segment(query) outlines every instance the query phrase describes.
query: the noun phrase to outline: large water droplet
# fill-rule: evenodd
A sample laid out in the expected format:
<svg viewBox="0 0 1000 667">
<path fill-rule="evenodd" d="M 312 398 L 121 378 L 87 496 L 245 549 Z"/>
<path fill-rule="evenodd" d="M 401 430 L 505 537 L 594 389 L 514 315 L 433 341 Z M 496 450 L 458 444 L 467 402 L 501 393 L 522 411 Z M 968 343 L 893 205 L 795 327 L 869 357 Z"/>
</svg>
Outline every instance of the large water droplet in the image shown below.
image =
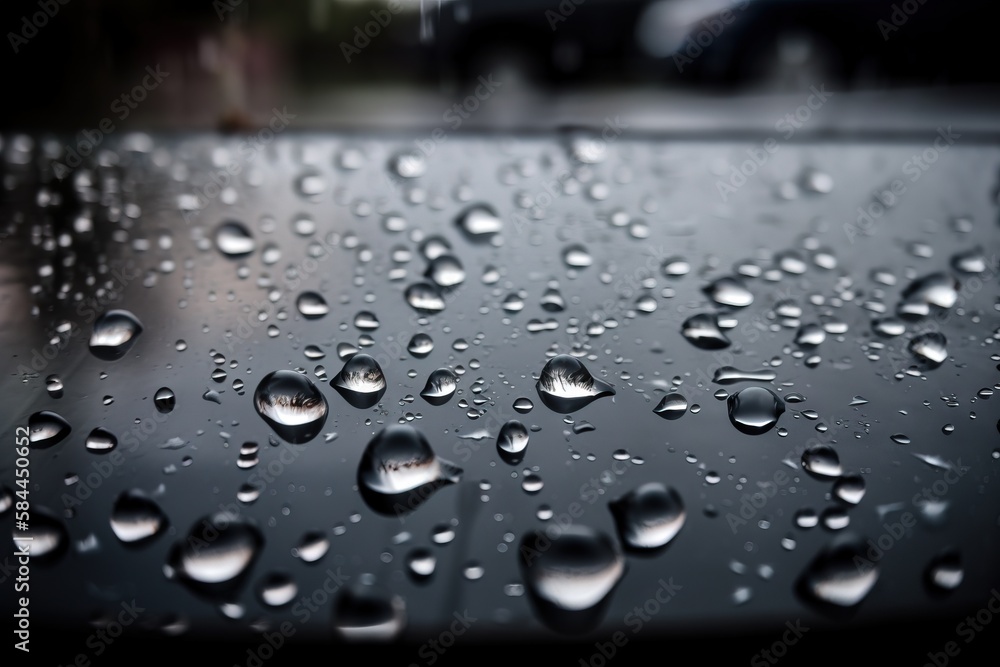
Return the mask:
<svg viewBox="0 0 1000 667">
<path fill-rule="evenodd" d="M 802 468 L 818 478 L 828 478 L 839 477 L 842 473 L 842 469 L 837 452 L 829 445 L 817 444 L 806 449 L 803 453 L 801 458 Z"/>
<path fill-rule="evenodd" d="M 265 576 L 261 581 L 258 588 L 258 596 L 263 603 L 270 607 L 281 607 L 291 602 L 298 592 L 298 588 L 293 578 L 289 574 L 282 572 L 272 572 Z"/>
<path fill-rule="evenodd" d="M 420 393 L 423 398 L 433 405 L 441 405 L 447 402 L 454 394 L 457 388 L 457 383 L 458 379 L 454 372 L 447 368 L 439 368 L 432 372 L 429 376 L 424 388 Z"/>
<path fill-rule="evenodd" d="M 333 627 L 338 636 L 344 640 L 363 642 L 386 642 L 399 636 L 406 624 L 406 611 L 403 599 L 377 584 L 359 581 L 350 583 L 341 588 L 333 605 Z"/>
<path fill-rule="evenodd" d="M 440 287 L 445 288 L 455 287 L 465 281 L 466 275 L 465 271 L 460 261 L 452 255 L 448 254 L 441 254 L 430 261 L 424 276 L 429 278 Z"/>
<path fill-rule="evenodd" d="M 72 430 L 68 422 L 55 412 L 47 411 L 42 411 L 31 414 L 28 421 L 29 439 L 30 446 L 37 449 L 44 449 L 52 446 L 62 441 Z"/>
<path fill-rule="evenodd" d="M 525 535 L 520 544 L 520 563 L 524 579 L 531 592 L 541 600 L 561 610 L 580 611 L 593 608 L 603 601 L 618 583 L 625 572 L 625 559 L 618 546 L 609 536 L 582 525 L 569 525 L 552 537 L 544 531 L 532 531 Z"/>
<path fill-rule="evenodd" d="M 922 362 L 933 368 L 941 365 L 948 358 L 947 345 L 947 341 L 943 333 L 934 331 L 918 335 L 911 340 L 909 344 L 909 351 Z"/>
<path fill-rule="evenodd" d="M 705 289 L 705 293 L 714 301 L 719 304 L 734 307 L 744 307 L 750 305 L 754 299 L 753 294 L 749 291 L 741 280 L 731 277 L 722 277 L 709 284 Z"/>
<path fill-rule="evenodd" d="M 926 582 L 935 592 L 950 592 L 960 585 L 964 577 L 964 573 L 959 552 L 953 549 L 948 549 L 933 558 L 926 569 L 925 576 Z"/>
<path fill-rule="evenodd" d="M 500 455 L 508 464 L 515 465 L 521 462 L 529 441 L 529 432 L 527 428 L 521 421 L 511 419 L 502 426 L 497 439 L 497 448 Z"/>
<path fill-rule="evenodd" d="M 665 419 L 672 420 L 678 419 L 684 415 L 688 408 L 688 401 L 682 394 L 676 393 L 671 393 L 664 396 L 659 402 L 653 411 L 661 417 Z"/>
<path fill-rule="evenodd" d="M 536 388 L 543 403 L 548 407 L 558 412 L 569 413 L 580 409 L 599 397 L 615 395 L 615 390 L 610 384 L 593 376 L 585 366 L 575 357 L 565 354 L 560 354 L 550 359 L 545 365 L 536 384 Z"/>
<path fill-rule="evenodd" d="M 771 390 L 761 387 L 749 387 L 732 395 L 727 399 L 730 419 L 734 426 L 743 433 L 754 435 L 762 434 L 772 429 L 785 409 L 784 402 Z"/>
<path fill-rule="evenodd" d="M 566 265 L 572 268 L 584 268 L 590 266 L 593 260 L 587 249 L 583 245 L 575 244 L 564 249 L 563 254 L 563 259 Z"/>
<path fill-rule="evenodd" d="M 682 323 L 681 334 L 690 342 L 699 348 L 711 350 L 724 349 L 732 343 L 719 327 L 717 318 L 710 314 L 702 313 L 691 316 Z"/>
<path fill-rule="evenodd" d="M 259 554 L 264 542 L 259 530 L 242 518 L 228 512 L 220 512 L 202 518 L 193 525 L 186 538 L 175 544 L 169 560 L 171 566 L 188 584 L 223 584 L 238 581 L 247 571 Z"/>
<path fill-rule="evenodd" d="M 426 171 L 427 167 L 427 161 L 423 154 L 417 151 L 402 151 L 393 156 L 390 167 L 395 174 L 400 177 L 409 179 L 421 177 Z"/>
<path fill-rule="evenodd" d="M 142 326 L 137 317 L 127 310 L 116 309 L 104 313 L 94 322 L 92 334 L 89 343 L 89 349 L 97 358 L 108 361 L 117 360 L 125 356 L 143 330 Z"/>
<path fill-rule="evenodd" d="M 608 507 L 615 519 L 619 534 L 623 543 L 634 549 L 654 549 L 662 547 L 669 543 L 681 529 L 686 519 L 686 512 L 682 499 L 677 491 L 657 482 L 651 482 L 642 485 L 622 497 L 611 502 Z"/>
<path fill-rule="evenodd" d="M 215 240 L 216 246 L 220 252 L 229 257 L 238 258 L 248 256 L 255 250 L 256 244 L 249 230 L 242 223 L 234 221 L 227 221 L 218 226 L 215 233 Z"/>
<path fill-rule="evenodd" d="M 359 353 L 354 355 L 347 361 L 342 369 L 331 381 L 331 385 L 354 407 L 361 409 L 365 409 L 373 406 L 380 400 L 387 387 L 384 375 L 380 366 L 374 358 L 366 354 Z"/>
<path fill-rule="evenodd" d="M 456 222 L 460 229 L 470 238 L 474 240 L 487 239 L 503 230 L 503 221 L 491 207 L 481 204 L 477 204 L 466 209 L 458 216 Z"/>
<path fill-rule="evenodd" d="M 159 505 L 140 490 L 129 490 L 120 494 L 114 504 L 110 518 L 110 525 L 117 538 L 125 543 L 136 544 L 146 542 L 160 533 L 166 527 L 168 522 Z"/>
<path fill-rule="evenodd" d="M 308 442 L 319 433 L 326 421 L 328 407 L 326 399 L 314 384 L 304 375 L 288 370 L 279 370 L 266 375 L 259 383 L 254 394 L 254 406 L 261 416 L 280 437 L 293 444 Z"/>
<path fill-rule="evenodd" d="M 860 503 L 864 496 L 866 491 L 866 485 L 864 479 L 861 475 L 854 473 L 841 476 L 834 484 L 833 489 L 833 495 L 841 501 L 854 505 Z"/>
<path fill-rule="evenodd" d="M 958 298 L 959 282 L 952 276 L 943 272 L 938 272 L 924 277 L 914 281 L 903 291 L 902 296 L 907 302 L 916 303 L 924 303 L 944 309 L 952 308 Z"/>
<path fill-rule="evenodd" d="M 163 413 L 171 413 L 176 404 L 176 397 L 173 391 L 167 387 L 163 387 L 158 389 L 154 396 L 154 404 L 158 412 Z"/>
<path fill-rule="evenodd" d="M 390 425 L 380 432 L 369 442 L 361 458 L 358 473 L 358 484 L 363 497 L 374 510 L 387 515 L 402 515 L 415 509 L 439 488 L 447 484 L 459 482 L 462 470 L 450 462 L 437 457 L 423 434 L 409 425 Z"/>
<path fill-rule="evenodd" d="M 110 452 L 117 447 L 118 442 L 116 436 L 109 431 L 103 428 L 98 427 L 93 429 L 87 437 L 85 443 L 86 449 L 94 453 L 105 454 Z"/>
<path fill-rule="evenodd" d="M 318 319 L 324 317 L 329 311 L 329 307 L 323 296 L 316 292 L 312 291 L 307 291 L 300 294 L 296 300 L 296 306 L 300 313 L 307 319 Z"/>
<path fill-rule="evenodd" d="M 795 338 L 795 343 L 802 347 L 815 347 L 822 343 L 826 337 L 826 332 L 819 324 L 813 323 L 808 323 L 801 326 L 798 331 Z"/>
<path fill-rule="evenodd" d="M 407 347 L 408 352 L 413 356 L 417 358 L 424 358 L 430 354 L 434 347 L 434 343 L 431 337 L 425 333 L 418 333 L 413 335 Z"/>
<path fill-rule="evenodd" d="M 55 561 L 65 553 L 69 544 L 69 535 L 64 523 L 51 514 L 32 503 L 28 530 L 13 530 L 13 538 L 26 538 L 14 542 L 14 553 L 18 552 L 25 548 L 32 561 L 43 563 Z"/>
<path fill-rule="evenodd" d="M 879 578 L 879 564 L 868 559 L 866 554 L 867 544 L 859 537 L 846 533 L 837 537 L 810 563 L 798 581 L 797 590 L 803 597 L 811 602 L 832 605 L 836 607 L 851 607 L 860 603 L 868 594 Z"/>
<path fill-rule="evenodd" d="M 776 379 L 776 373 L 768 369 L 749 371 L 740 370 L 731 366 L 723 366 L 716 370 L 713 377 L 713 382 L 724 385 L 732 384 L 745 381 L 768 382 Z"/>
<path fill-rule="evenodd" d="M 432 314 L 440 312 L 445 308 L 445 301 L 438 287 L 429 282 L 423 281 L 418 281 L 408 286 L 405 291 L 404 295 L 407 303 L 419 313 L 424 314 Z"/>
</svg>

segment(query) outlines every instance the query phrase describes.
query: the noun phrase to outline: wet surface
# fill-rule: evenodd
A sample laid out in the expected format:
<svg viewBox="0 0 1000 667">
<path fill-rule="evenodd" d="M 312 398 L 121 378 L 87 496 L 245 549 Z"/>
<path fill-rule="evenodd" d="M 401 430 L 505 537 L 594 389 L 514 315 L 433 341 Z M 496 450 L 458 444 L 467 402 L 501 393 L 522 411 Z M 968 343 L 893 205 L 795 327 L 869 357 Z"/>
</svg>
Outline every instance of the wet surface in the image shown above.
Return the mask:
<svg viewBox="0 0 1000 667">
<path fill-rule="evenodd" d="M 173 640 L 250 636 L 289 621 L 300 639 L 345 641 L 397 639 L 418 647 L 466 611 L 477 619 L 460 640 L 467 645 L 513 635 L 525 641 L 603 640 L 619 629 L 632 636 L 631 614 L 669 581 L 677 586 L 640 627 L 646 641 L 688 631 L 726 637 L 733 626 L 764 634 L 798 618 L 817 628 L 857 628 L 914 618 L 948 627 L 983 605 L 999 582 L 997 369 L 1000 149 L 958 144 L 919 164 L 936 137 L 884 144 L 786 143 L 750 174 L 736 172 L 761 143 L 602 140 L 599 133 L 578 136 L 448 137 L 429 156 L 413 149 L 414 137 L 284 135 L 249 153 L 237 138 L 128 135 L 112 141 L 78 169 L 52 164 L 60 144 L 22 136 L 3 136 L 1 335 L 11 369 L 3 378 L 4 428 L 31 427 L 32 613 L 42 635 L 50 628 L 78 629 L 133 598 L 145 609 L 135 626 Z M 16 492 L 13 447 L 0 458 L 0 484 Z M 14 509 L 7 503 L 0 525 L 17 536 Z M 299 602 L 319 591 L 324 601 L 306 614 Z"/>
</svg>

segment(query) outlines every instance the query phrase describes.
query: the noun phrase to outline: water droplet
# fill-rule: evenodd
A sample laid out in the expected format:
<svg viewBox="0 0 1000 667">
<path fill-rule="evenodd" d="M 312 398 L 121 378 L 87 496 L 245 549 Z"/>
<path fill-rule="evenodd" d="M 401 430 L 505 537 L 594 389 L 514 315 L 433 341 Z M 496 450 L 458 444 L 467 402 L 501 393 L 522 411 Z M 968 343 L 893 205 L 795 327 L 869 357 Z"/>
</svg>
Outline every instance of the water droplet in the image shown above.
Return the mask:
<svg viewBox="0 0 1000 667">
<path fill-rule="evenodd" d="M 325 423 L 328 410 L 327 401 L 314 384 L 305 376 L 291 370 L 278 370 L 266 375 L 258 385 L 254 394 L 254 405 L 258 413 L 280 437 L 291 443 L 296 444 L 307 442 L 317 435 Z"/>
<path fill-rule="evenodd" d="M 159 534 L 166 528 L 168 522 L 159 505 L 140 490 L 129 490 L 119 495 L 114 504 L 110 519 L 110 525 L 117 538 L 125 543 L 135 544 L 147 541 Z"/>
<path fill-rule="evenodd" d="M 56 375 L 49 375 L 46 379 L 46 389 L 51 398 L 58 398 L 62 397 L 64 388 L 61 379 Z"/>
<path fill-rule="evenodd" d="M 424 358 L 432 352 L 434 345 L 432 338 L 427 333 L 418 333 L 413 335 L 407 347 L 408 352 L 413 356 L 417 358 Z"/>
<path fill-rule="evenodd" d="M 329 307 L 323 296 L 316 292 L 312 291 L 307 291 L 300 294 L 296 300 L 296 307 L 305 319 L 318 319 L 324 317 L 329 311 Z"/>
<path fill-rule="evenodd" d="M 866 491 L 866 485 L 863 477 L 857 474 L 851 473 L 841 477 L 834 483 L 833 490 L 833 495 L 842 501 L 854 505 L 860 503 L 864 496 Z"/>
<path fill-rule="evenodd" d="M 750 305 L 754 299 L 753 294 L 749 291 L 741 280 L 731 277 L 722 277 L 713 282 L 706 287 L 704 291 L 715 302 L 722 305 L 734 307 L 744 307 Z"/>
<path fill-rule="evenodd" d="M 517 420 L 509 420 L 502 426 L 497 439 L 497 448 L 500 455 L 508 464 L 515 465 L 521 461 L 529 440 L 529 433 L 527 427 L 521 422 Z"/>
<path fill-rule="evenodd" d="M 521 484 L 522 488 L 526 493 L 533 494 L 540 492 L 544 486 L 544 482 L 540 476 L 536 473 L 528 471 L 523 475 Z"/>
<path fill-rule="evenodd" d="M 36 560 L 40 563 L 56 560 L 66 552 L 69 544 L 69 537 L 68 532 L 63 522 L 32 503 L 29 526 L 27 530 L 13 530 L 13 537 L 28 539 L 14 543 L 14 548 L 19 551 L 26 548 L 28 554 L 32 561 Z"/>
<path fill-rule="evenodd" d="M 222 584 L 235 581 L 248 570 L 259 554 L 264 542 L 259 530 L 242 518 L 228 512 L 221 512 L 202 518 L 193 525 L 186 538 L 175 544 L 169 559 L 172 568 L 190 584 Z"/>
<path fill-rule="evenodd" d="M 817 444 L 806 449 L 803 453 L 801 459 L 803 469 L 820 479 L 838 477 L 843 473 L 837 452 L 831 447 L 827 445 Z"/>
<path fill-rule="evenodd" d="M 503 227 L 503 222 L 492 208 L 482 204 L 477 204 L 466 209 L 458 215 L 456 222 L 459 227 L 470 239 L 477 240 L 488 238 L 502 231 Z"/>
<path fill-rule="evenodd" d="M 934 557 L 928 565 L 925 575 L 927 583 L 935 590 L 944 592 L 953 590 L 960 585 L 964 577 L 964 573 L 959 552 L 951 548 Z"/>
<path fill-rule="evenodd" d="M 391 168 L 394 173 L 400 177 L 409 179 L 421 177 L 427 171 L 427 162 L 422 153 L 415 151 L 402 151 L 393 156 L 391 163 Z"/>
<path fill-rule="evenodd" d="M 821 552 L 814 558 L 798 581 L 797 591 L 808 600 L 840 607 L 851 607 L 857 605 L 865 598 L 877 581 L 880 573 L 878 563 L 867 560 L 867 544 L 860 538 L 850 534 L 838 536 Z"/>
<path fill-rule="evenodd" d="M 229 221 L 223 223 L 216 228 L 215 235 L 216 248 L 223 254 L 229 257 L 236 258 L 246 257 L 255 250 L 256 244 L 252 235 L 244 224 L 234 221 Z"/>
<path fill-rule="evenodd" d="M 895 337 L 903 334 L 906 330 L 906 324 L 901 320 L 894 317 L 876 318 L 872 323 L 872 327 L 874 332 L 883 337 Z"/>
<path fill-rule="evenodd" d="M 625 570 L 625 560 L 616 543 L 608 536 L 583 525 L 569 525 L 552 537 L 543 531 L 534 531 L 524 535 L 520 547 L 522 573 L 526 584 L 534 595 L 558 609 L 572 611 L 592 609 L 605 599 L 620 580 Z"/>
<path fill-rule="evenodd" d="M 520 397 L 514 401 L 513 408 L 517 413 L 524 414 L 528 413 L 534 408 L 532 401 L 525 397 Z"/>
<path fill-rule="evenodd" d="M 690 265 L 683 257 L 673 257 L 665 260 L 662 266 L 663 273 L 669 277 L 678 277 L 686 275 L 690 270 Z"/>
<path fill-rule="evenodd" d="M 369 442 L 362 456 L 358 471 L 358 484 L 366 501 L 375 510 L 388 515 L 401 515 L 413 510 L 432 495 L 434 491 L 445 485 L 458 482 L 462 470 L 450 462 L 437 457 L 423 434 L 409 425 L 390 425 L 380 432 Z"/>
<path fill-rule="evenodd" d="M 349 583 L 340 589 L 333 606 L 333 627 L 338 636 L 346 641 L 369 642 L 388 642 L 401 634 L 406 624 L 406 616 L 405 603 L 401 597 L 376 584 L 363 581 Z"/>
<path fill-rule="evenodd" d="M 724 385 L 732 384 L 745 381 L 770 382 L 776 378 L 776 372 L 766 369 L 747 371 L 742 370 L 729 366 L 723 366 L 716 370 L 713 377 L 713 382 Z"/>
<path fill-rule="evenodd" d="M 932 368 L 939 366 L 946 360 L 948 355 L 946 338 L 942 333 L 934 331 L 921 334 L 913 338 L 909 344 L 909 349 L 912 354 L 927 365 Z"/>
<path fill-rule="evenodd" d="M 47 411 L 41 411 L 30 415 L 28 423 L 30 446 L 37 449 L 44 449 L 52 446 L 62 441 L 72 430 L 68 422 L 55 412 Z"/>
<path fill-rule="evenodd" d="M 319 561 L 328 552 L 330 545 L 329 539 L 325 533 L 317 531 L 310 531 L 303 536 L 296 547 L 293 551 L 294 555 L 307 563 L 314 563 Z"/>
<path fill-rule="evenodd" d="M 358 353 L 348 359 L 341 371 L 331 380 L 331 384 L 354 408 L 365 409 L 373 406 L 380 400 L 386 389 L 387 385 L 384 375 L 380 366 L 374 358 L 366 354 Z"/>
<path fill-rule="evenodd" d="M 609 508 L 615 519 L 619 534 L 623 543 L 634 549 L 654 549 L 662 547 L 669 543 L 681 529 L 686 519 L 686 512 L 682 499 L 676 490 L 656 482 L 650 482 L 642 485 L 610 503 Z"/>
<path fill-rule="evenodd" d="M 99 454 L 105 454 L 115 449 L 118 443 L 116 436 L 112 433 L 103 428 L 97 427 L 92 430 L 86 439 L 85 444 L 87 450 Z"/>
<path fill-rule="evenodd" d="M 318 171 L 310 169 L 296 177 L 294 184 L 295 190 L 303 199 L 310 200 L 316 200 L 327 190 L 328 186 L 326 181 Z"/>
<path fill-rule="evenodd" d="M 174 393 L 169 387 L 163 387 L 158 389 L 154 396 L 154 404 L 159 413 L 171 413 L 176 404 L 176 398 Z"/>
<path fill-rule="evenodd" d="M 439 368 L 431 373 L 423 389 L 420 393 L 421 397 L 433 405 L 442 405 L 448 401 L 456 392 L 458 379 L 454 372 L 447 368 Z"/>
<path fill-rule="evenodd" d="M 727 399 L 730 420 L 737 429 L 744 433 L 754 435 L 762 434 L 772 429 L 785 409 L 784 402 L 773 392 L 768 389 L 760 387 L 749 387 L 732 395 Z"/>
<path fill-rule="evenodd" d="M 924 303 L 944 309 L 952 308 L 958 298 L 959 283 L 955 278 L 943 272 L 928 275 L 913 282 L 903 291 L 902 296 L 906 301 L 914 303 Z"/>
<path fill-rule="evenodd" d="M 688 404 L 687 400 L 682 394 L 676 393 L 671 393 L 664 396 L 659 402 L 653 411 L 664 419 L 670 420 L 674 420 L 683 416 L 688 408 Z"/>
<path fill-rule="evenodd" d="M 433 314 L 442 311 L 445 307 L 445 302 L 438 288 L 433 283 L 422 281 L 418 281 L 408 286 L 405 291 L 404 295 L 407 303 L 419 313 L 424 314 Z"/>
<path fill-rule="evenodd" d="M 448 254 L 441 254 L 430 261 L 424 276 L 429 278 L 440 287 L 445 288 L 451 288 L 460 284 L 465 281 L 466 274 L 460 261 L 452 255 Z"/>
<path fill-rule="evenodd" d="M 572 268 L 584 268 L 590 266 L 593 260 L 591 256 L 585 247 L 579 244 L 574 244 L 564 249 L 563 254 L 563 259 L 566 265 Z"/>
<path fill-rule="evenodd" d="M 610 384 L 594 377 L 579 359 L 569 355 L 561 354 L 550 359 L 544 366 L 535 387 L 543 403 L 549 408 L 562 413 L 575 412 L 599 397 L 615 395 L 615 390 Z"/>
<path fill-rule="evenodd" d="M 412 550 L 407 557 L 407 565 L 408 571 L 411 577 L 418 581 L 423 581 L 430 577 L 434 574 L 437 562 L 435 555 L 428 549 L 422 547 Z"/>
<path fill-rule="evenodd" d="M 288 604 L 297 596 L 298 588 L 295 582 L 289 574 L 282 572 L 272 572 L 263 577 L 258 587 L 258 597 L 264 605 L 277 608 Z"/>
<path fill-rule="evenodd" d="M 717 318 L 713 315 L 703 313 L 691 316 L 683 322 L 681 332 L 686 339 L 698 348 L 710 350 L 716 350 L 728 347 L 731 343 L 727 336 L 720 329 Z"/>
<path fill-rule="evenodd" d="M 987 260 L 981 247 L 976 247 L 965 251 L 954 254 L 951 261 L 953 267 L 959 272 L 971 274 L 981 274 L 988 270 Z"/>
<path fill-rule="evenodd" d="M 906 435 L 901 433 L 897 433 L 890 436 L 890 439 L 894 442 L 898 444 L 905 445 L 911 444 L 911 439 Z"/>
<path fill-rule="evenodd" d="M 815 347 L 822 343 L 826 337 L 826 332 L 820 325 L 813 323 L 809 323 L 800 327 L 796 335 L 795 343 L 801 347 Z"/>
<path fill-rule="evenodd" d="M 123 358 L 135 343 L 143 328 L 137 317 L 127 310 L 116 309 L 108 311 L 100 316 L 94 323 L 93 330 L 89 343 L 89 349 L 94 356 L 105 361 L 113 361 Z"/>
</svg>

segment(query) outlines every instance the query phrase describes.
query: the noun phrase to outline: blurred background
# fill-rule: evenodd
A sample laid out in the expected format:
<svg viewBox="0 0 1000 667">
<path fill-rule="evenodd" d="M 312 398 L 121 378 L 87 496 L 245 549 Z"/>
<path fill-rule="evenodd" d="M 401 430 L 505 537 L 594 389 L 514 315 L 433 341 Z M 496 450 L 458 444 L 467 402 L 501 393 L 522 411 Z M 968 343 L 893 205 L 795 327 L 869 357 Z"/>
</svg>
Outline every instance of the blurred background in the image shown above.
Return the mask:
<svg viewBox="0 0 1000 667">
<path fill-rule="evenodd" d="M 183 0 L 146 3 L 123 0 L 11 0 L 4 2 L 5 74 L 13 95 L 2 115 L 4 130 L 83 130 L 109 117 L 116 125 L 150 129 L 238 129 L 265 123 L 277 106 L 295 115 L 296 127 L 387 129 L 455 125 L 456 113 L 467 128 L 537 128 L 602 122 L 606 115 L 628 113 L 634 130 L 712 130 L 774 126 L 772 107 L 788 109 L 788 98 L 817 87 L 849 93 L 838 106 L 837 124 L 896 131 L 942 111 L 962 114 L 966 129 L 995 129 L 999 75 L 995 55 L 998 3 L 961 0 Z M 453 110 L 481 85 L 480 76 L 505 93 L 472 109 Z M 151 90 L 148 68 L 161 74 Z"/>
</svg>

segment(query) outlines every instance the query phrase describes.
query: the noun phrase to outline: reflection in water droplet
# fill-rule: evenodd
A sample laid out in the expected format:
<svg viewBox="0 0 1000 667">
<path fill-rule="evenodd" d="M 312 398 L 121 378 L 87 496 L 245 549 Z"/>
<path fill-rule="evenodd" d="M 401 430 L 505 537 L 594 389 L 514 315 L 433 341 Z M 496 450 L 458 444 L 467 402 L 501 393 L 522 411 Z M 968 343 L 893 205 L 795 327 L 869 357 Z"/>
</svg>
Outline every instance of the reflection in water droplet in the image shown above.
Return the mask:
<svg viewBox="0 0 1000 667">
<path fill-rule="evenodd" d="M 795 343 L 802 347 L 815 347 L 822 343 L 826 337 L 826 332 L 820 325 L 813 323 L 809 323 L 801 326 L 798 331 L 795 338 Z"/>
<path fill-rule="evenodd" d="M 12 530 L 13 537 L 19 539 L 13 543 L 13 548 L 16 553 L 26 549 L 31 560 L 46 563 L 56 560 L 64 554 L 68 548 L 69 542 L 69 536 L 64 523 L 45 510 L 32 503 L 29 527 L 25 530 Z"/>
<path fill-rule="evenodd" d="M 117 438 L 113 433 L 102 428 L 98 427 L 93 429 L 86 439 L 85 444 L 87 450 L 95 453 L 102 454 L 108 453 L 114 449 L 118 443 Z"/>
<path fill-rule="evenodd" d="M 573 412 L 580 409 L 599 397 L 615 395 L 615 390 L 610 384 L 594 377 L 579 359 L 569 355 L 561 354 L 550 359 L 544 366 L 536 384 L 536 388 L 543 403 L 555 411 L 565 413 Z"/>
<path fill-rule="evenodd" d="M 868 594 L 879 578 L 879 563 L 868 559 L 866 554 L 867 546 L 865 540 L 853 535 L 848 534 L 836 537 L 808 566 L 800 578 L 797 589 L 799 593 L 809 601 L 828 604 L 838 607 L 851 607 L 860 603 Z"/>
<path fill-rule="evenodd" d="M 777 377 L 775 372 L 767 369 L 748 371 L 741 370 L 730 366 L 723 366 L 716 370 L 712 381 L 718 384 L 726 385 L 746 381 L 768 382 L 773 380 Z"/>
<path fill-rule="evenodd" d="M 768 389 L 760 387 L 749 387 L 732 395 L 727 399 L 730 420 L 737 429 L 744 433 L 755 435 L 762 434 L 772 429 L 785 410 L 784 402 L 775 394 Z"/>
<path fill-rule="evenodd" d="M 291 370 L 280 370 L 267 374 L 258 385 L 254 395 L 254 405 L 258 413 L 280 437 L 291 443 L 296 444 L 307 442 L 317 435 L 325 424 L 328 408 L 327 401 L 314 384 L 305 376 Z"/>
<path fill-rule="evenodd" d="M 62 398 L 64 386 L 58 375 L 49 375 L 46 379 L 46 390 L 52 398 Z"/>
<path fill-rule="evenodd" d="M 331 381 L 331 385 L 353 406 L 360 409 L 371 407 L 380 400 L 386 389 L 387 384 L 381 368 L 377 361 L 367 354 L 359 353 L 354 355 L 347 361 L 342 369 Z"/>
<path fill-rule="evenodd" d="M 405 627 L 406 621 L 405 603 L 401 597 L 376 584 L 359 581 L 349 583 L 341 588 L 333 605 L 333 627 L 338 636 L 344 640 L 363 642 L 386 642 L 399 636 Z"/>
<path fill-rule="evenodd" d="M 420 177 L 426 172 L 427 166 L 427 162 L 423 154 L 417 151 L 402 151 L 393 156 L 390 166 L 391 169 L 398 177 L 410 179 Z"/>
<path fill-rule="evenodd" d="M 866 491 L 865 481 L 861 475 L 851 473 L 840 477 L 835 483 L 833 487 L 833 495 L 841 501 L 854 505 L 860 503 L 864 496 Z"/>
<path fill-rule="evenodd" d="M 926 570 L 925 578 L 928 585 L 934 590 L 941 592 L 950 592 L 960 585 L 964 577 L 964 572 L 959 552 L 953 549 L 949 549 L 933 557 Z"/>
<path fill-rule="evenodd" d="M 229 221 L 223 223 L 216 228 L 215 235 L 215 243 L 218 250 L 224 255 L 235 258 L 246 257 L 256 249 L 256 244 L 249 230 L 241 222 Z"/>
<path fill-rule="evenodd" d="M 328 552 L 331 543 L 325 533 L 317 531 L 310 531 L 303 536 L 292 553 L 306 563 L 313 563 L 318 561 Z"/>
<path fill-rule="evenodd" d="M 455 287 L 465 281 L 466 275 L 465 271 L 460 261 L 452 255 L 448 254 L 441 254 L 430 261 L 424 276 L 429 278 L 440 287 L 445 288 Z"/>
<path fill-rule="evenodd" d="M 450 462 L 437 457 L 423 434 L 409 425 L 390 425 L 380 432 L 369 442 L 361 458 L 358 470 L 358 484 L 364 498 L 372 508 L 384 514 L 401 515 L 413 510 L 426 500 L 440 487 L 459 481 L 462 470 Z"/>
<path fill-rule="evenodd" d="M 905 300 L 912 303 L 924 303 L 944 309 L 952 308 L 958 298 L 959 283 L 955 278 L 945 272 L 940 272 L 928 275 L 913 282 L 903 291 L 902 295 Z"/>
<path fill-rule="evenodd" d="M 38 449 L 48 448 L 62 441 L 72 430 L 68 422 L 55 412 L 47 411 L 39 411 L 31 415 L 28 420 L 29 440 L 31 447 Z"/>
<path fill-rule="evenodd" d="M 657 482 L 650 482 L 642 485 L 622 497 L 611 502 L 609 508 L 615 519 L 619 534 L 623 543 L 634 549 L 654 549 L 662 547 L 669 543 L 681 529 L 686 519 L 686 513 L 682 499 L 677 491 Z"/>
<path fill-rule="evenodd" d="M 533 408 L 533 404 L 530 399 L 524 397 L 520 397 L 514 401 L 513 405 L 513 409 L 517 412 L 523 414 L 529 413 Z"/>
<path fill-rule="evenodd" d="M 717 319 L 714 315 L 702 313 L 691 316 L 683 322 L 681 332 L 684 337 L 695 346 L 703 349 L 714 350 L 727 348 L 731 343 L 727 336 L 721 331 Z"/>
<path fill-rule="evenodd" d="M 167 520 L 158 504 L 139 490 L 130 490 L 120 494 L 114 504 L 110 519 L 111 528 L 120 541 L 127 543 L 138 543 L 146 541 L 156 536 L 167 526 Z"/>
<path fill-rule="evenodd" d="M 419 395 L 433 405 L 442 405 L 448 401 L 456 392 L 458 379 L 454 372 L 447 368 L 438 368 L 430 374 L 424 387 Z"/>
<path fill-rule="evenodd" d="M 481 204 L 477 204 L 466 209 L 457 217 L 456 222 L 459 227 L 469 238 L 476 240 L 489 237 L 502 231 L 503 227 L 503 221 L 491 207 Z"/>
<path fill-rule="evenodd" d="M 604 600 L 621 579 L 625 570 L 625 560 L 616 543 L 608 536 L 583 525 L 571 525 L 551 536 L 542 531 L 533 531 L 525 535 L 520 545 L 521 567 L 525 582 L 534 595 L 559 609 L 574 611 L 586 610 L 594 607 Z"/>
<path fill-rule="evenodd" d="M 688 403 L 686 398 L 682 395 L 678 393 L 671 393 L 664 396 L 659 402 L 653 411 L 664 419 L 673 420 L 677 419 L 684 415 L 688 408 Z"/>
<path fill-rule="evenodd" d="M 564 249 L 563 254 L 563 260 L 568 267 L 575 268 L 582 268 L 590 266 L 593 260 L 591 256 L 585 247 L 576 243 Z"/>
<path fill-rule="evenodd" d="M 293 578 L 285 572 L 271 572 L 263 577 L 258 587 L 258 597 L 265 606 L 278 608 L 288 604 L 297 596 L 298 588 Z"/>
<path fill-rule="evenodd" d="M 108 311 L 100 316 L 94 323 L 93 330 L 89 343 L 89 349 L 94 356 L 102 360 L 111 361 L 120 359 L 127 354 L 143 330 L 142 326 L 137 317 L 129 311 L 118 309 Z"/>
<path fill-rule="evenodd" d="M 424 581 L 434 574 L 437 562 L 435 555 L 427 548 L 420 547 L 413 550 L 409 553 L 406 560 L 408 571 L 411 577 L 418 581 Z"/>
</svg>

